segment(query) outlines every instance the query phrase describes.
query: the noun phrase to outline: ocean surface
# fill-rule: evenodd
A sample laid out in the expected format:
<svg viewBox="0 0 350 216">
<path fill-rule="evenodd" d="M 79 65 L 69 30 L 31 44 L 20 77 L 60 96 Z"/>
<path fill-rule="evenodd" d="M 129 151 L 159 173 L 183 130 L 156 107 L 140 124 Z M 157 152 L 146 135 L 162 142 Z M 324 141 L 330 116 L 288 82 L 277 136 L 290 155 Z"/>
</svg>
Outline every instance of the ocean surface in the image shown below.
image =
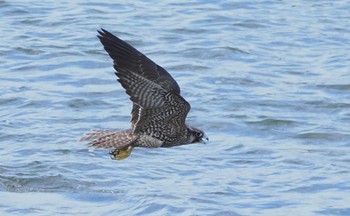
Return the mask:
<svg viewBox="0 0 350 216">
<path fill-rule="evenodd" d="M 235 1 L 193 0 L 189 1 L 117 1 L 2 1 L 0 6 L 0 215 L 199 215 L 304 215 L 350 215 L 350 4 L 349 0 Z M 131 103 L 115 77 L 112 62 L 96 36 L 99 28 L 104 28 L 130 43 L 168 71 L 179 83 L 184 98 L 192 105 L 187 124 L 203 129 L 211 140 L 207 145 L 199 144 L 163 149 L 136 148 L 129 158 L 120 161 L 112 160 L 108 152 L 112 149 L 94 149 L 78 141 L 82 135 L 92 129 L 125 129 L 129 127 Z"/>
</svg>

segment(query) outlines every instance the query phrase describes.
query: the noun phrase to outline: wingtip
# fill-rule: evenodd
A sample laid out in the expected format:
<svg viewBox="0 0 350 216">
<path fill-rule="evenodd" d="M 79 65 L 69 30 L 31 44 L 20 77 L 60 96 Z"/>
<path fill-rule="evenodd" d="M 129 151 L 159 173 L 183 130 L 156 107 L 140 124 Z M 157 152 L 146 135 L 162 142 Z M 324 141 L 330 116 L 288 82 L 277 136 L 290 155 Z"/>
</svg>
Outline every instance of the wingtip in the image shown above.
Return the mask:
<svg viewBox="0 0 350 216">
<path fill-rule="evenodd" d="M 108 31 L 103 28 L 102 28 L 98 30 L 97 31 L 99 35 L 97 35 L 99 38 L 111 33 L 108 32 Z"/>
</svg>

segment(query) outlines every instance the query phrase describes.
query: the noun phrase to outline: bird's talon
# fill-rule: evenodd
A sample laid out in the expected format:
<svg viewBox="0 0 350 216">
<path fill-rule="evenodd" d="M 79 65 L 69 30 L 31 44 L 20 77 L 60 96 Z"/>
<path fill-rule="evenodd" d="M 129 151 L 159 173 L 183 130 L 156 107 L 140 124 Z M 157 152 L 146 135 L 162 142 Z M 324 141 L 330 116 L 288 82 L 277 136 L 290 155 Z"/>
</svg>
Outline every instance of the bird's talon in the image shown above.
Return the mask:
<svg viewBox="0 0 350 216">
<path fill-rule="evenodd" d="M 109 153 L 113 156 L 111 158 L 115 160 L 121 160 L 127 158 L 131 153 L 133 149 L 134 148 L 130 146 L 125 149 L 117 149 L 113 151 L 112 151 Z"/>
</svg>

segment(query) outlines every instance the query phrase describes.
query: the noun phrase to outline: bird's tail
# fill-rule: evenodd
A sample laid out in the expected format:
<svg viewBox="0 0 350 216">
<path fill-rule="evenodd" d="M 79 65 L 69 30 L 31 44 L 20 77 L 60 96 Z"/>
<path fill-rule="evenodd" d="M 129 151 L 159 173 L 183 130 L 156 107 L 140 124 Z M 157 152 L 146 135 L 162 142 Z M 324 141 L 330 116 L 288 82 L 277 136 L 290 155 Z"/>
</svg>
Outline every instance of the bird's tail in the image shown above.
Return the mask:
<svg viewBox="0 0 350 216">
<path fill-rule="evenodd" d="M 136 136 L 132 134 L 130 129 L 121 131 L 99 130 L 92 130 L 92 131 L 85 134 L 79 141 L 90 141 L 89 145 L 99 148 L 112 148 L 121 149 L 129 146 L 133 144 L 137 137 Z"/>
</svg>

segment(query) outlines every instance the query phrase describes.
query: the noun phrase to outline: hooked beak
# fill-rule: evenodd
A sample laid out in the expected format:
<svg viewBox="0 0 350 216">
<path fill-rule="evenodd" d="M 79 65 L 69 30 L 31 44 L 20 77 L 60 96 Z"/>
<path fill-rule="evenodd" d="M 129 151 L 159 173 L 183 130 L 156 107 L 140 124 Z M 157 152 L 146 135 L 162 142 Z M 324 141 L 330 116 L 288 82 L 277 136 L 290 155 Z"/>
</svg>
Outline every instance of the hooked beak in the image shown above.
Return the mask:
<svg viewBox="0 0 350 216">
<path fill-rule="evenodd" d="M 201 143 L 206 144 L 209 142 L 209 138 L 207 136 L 203 136 L 201 139 Z"/>
</svg>

